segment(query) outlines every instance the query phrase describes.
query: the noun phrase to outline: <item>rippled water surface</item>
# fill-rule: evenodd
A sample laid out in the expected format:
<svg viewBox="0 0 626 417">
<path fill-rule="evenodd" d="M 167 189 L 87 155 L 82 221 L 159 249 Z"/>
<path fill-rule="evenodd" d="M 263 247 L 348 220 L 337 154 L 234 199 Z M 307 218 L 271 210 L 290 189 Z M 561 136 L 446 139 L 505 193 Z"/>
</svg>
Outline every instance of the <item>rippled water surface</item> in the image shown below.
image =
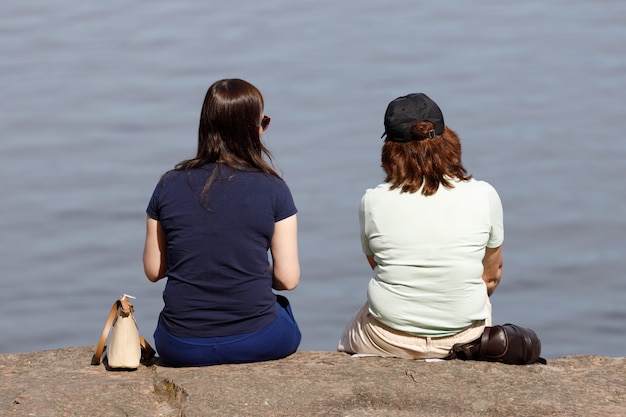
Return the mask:
<svg viewBox="0 0 626 417">
<path fill-rule="evenodd" d="M 463 143 L 465 165 L 477 178 L 487 180 L 499 190 L 505 210 L 505 265 L 503 281 L 492 300 L 495 322 L 513 322 L 535 329 L 542 339 L 546 358 L 578 353 L 620 356 L 626 354 L 626 260 L 626 144 L 621 135 L 626 129 L 626 24 L 626 3 L 616 0 L 596 2 L 568 1 L 503 3 L 490 0 L 438 2 L 419 6 L 413 1 L 231 1 L 130 2 L 29 1 L 8 0 L 0 3 L 0 190 L 0 336 L 0 354 L 96 343 L 112 301 L 123 292 L 135 295 L 140 331 L 150 339 L 160 307 L 163 283 L 151 284 L 143 276 L 141 257 L 146 203 L 160 174 L 194 153 L 199 111 L 207 86 L 219 78 L 242 77 L 260 87 L 273 123 L 264 137 L 292 190 L 299 211 L 302 284 L 289 295 L 304 334 L 302 349 L 334 350 L 343 325 L 362 303 L 370 273 L 358 243 L 357 204 L 364 190 L 383 179 L 379 163 L 383 113 L 390 99 L 412 92 L 425 91 L 443 107 L 447 124 L 459 133 Z"/>
</svg>

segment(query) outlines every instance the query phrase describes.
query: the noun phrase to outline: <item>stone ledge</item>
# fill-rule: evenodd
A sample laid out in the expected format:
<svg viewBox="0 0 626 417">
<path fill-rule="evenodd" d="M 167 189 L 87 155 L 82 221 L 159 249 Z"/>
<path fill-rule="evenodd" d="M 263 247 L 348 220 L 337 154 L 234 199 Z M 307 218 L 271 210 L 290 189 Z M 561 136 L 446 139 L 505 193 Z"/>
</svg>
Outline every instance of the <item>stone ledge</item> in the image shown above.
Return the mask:
<svg viewBox="0 0 626 417">
<path fill-rule="evenodd" d="M 133 372 L 109 372 L 102 366 L 89 365 L 95 347 L 85 346 L 29 353 L 0 355 L 0 416 L 183 416 L 187 417 L 228 416 L 329 416 L 353 417 L 386 416 L 622 416 L 626 415 L 626 359 L 592 356 L 569 356 L 547 361 L 547 365 L 512 366 L 495 363 L 454 361 L 432 362 L 377 358 L 354 358 L 338 352 L 300 351 L 284 360 L 242 365 L 227 365 L 199 368 L 172 368 L 160 366 L 143 366 Z"/>
</svg>

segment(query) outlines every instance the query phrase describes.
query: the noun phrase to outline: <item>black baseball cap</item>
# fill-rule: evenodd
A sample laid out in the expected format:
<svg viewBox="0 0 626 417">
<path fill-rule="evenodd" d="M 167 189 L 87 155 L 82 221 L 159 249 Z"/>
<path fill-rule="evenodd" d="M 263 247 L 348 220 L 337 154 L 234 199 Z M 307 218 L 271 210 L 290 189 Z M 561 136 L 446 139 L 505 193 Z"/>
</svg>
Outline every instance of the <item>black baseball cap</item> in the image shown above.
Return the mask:
<svg viewBox="0 0 626 417">
<path fill-rule="evenodd" d="M 385 113 L 384 121 L 385 131 L 381 137 L 387 136 L 387 140 L 401 143 L 419 139 L 414 138 L 411 134 L 411 127 L 416 123 L 422 121 L 428 121 L 434 124 L 434 129 L 430 131 L 430 138 L 443 133 L 445 125 L 443 115 L 439 106 L 424 93 L 415 93 L 400 97 L 390 102 Z"/>
</svg>

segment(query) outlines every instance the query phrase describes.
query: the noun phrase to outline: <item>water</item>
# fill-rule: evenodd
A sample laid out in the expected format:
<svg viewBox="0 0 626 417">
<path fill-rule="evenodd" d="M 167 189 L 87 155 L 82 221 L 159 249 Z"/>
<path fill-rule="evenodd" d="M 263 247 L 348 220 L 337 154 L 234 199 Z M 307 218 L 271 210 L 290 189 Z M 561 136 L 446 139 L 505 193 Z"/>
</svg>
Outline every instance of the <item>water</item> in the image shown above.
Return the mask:
<svg viewBox="0 0 626 417">
<path fill-rule="evenodd" d="M 364 190 L 382 180 L 379 158 L 384 108 L 391 99 L 412 92 L 425 91 L 442 106 L 448 125 L 462 137 L 465 165 L 477 178 L 487 180 L 499 190 L 505 210 L 504 280 L 492 299 L 495 323 L 511 322 L 533 328 L 542 338 L 546 358 L 570 354 L 626 355 L 625 295 L 626 192 L 622 182 L 626 172 L 626 145 L 621 136 L 626 129 L 626 55 L 622 52 L 626 39 L 626 3 L 619 0 L 503 3 L 491 0 L 478 0 L 469 5 L 460 0 L 420 5 L 411 1 L 235 1 L 219 4 L 193 0 L 169 2 L 111 0 L 106 2 L 11 0 L 0 3 L 0 133 L 0 268 L 0 354 L 96 343 L 112 301 L 123 292 L 135 295 L 139 329 L 149 340 L 160 308 L 163 283 L 151 284 L 144 278 L 141 262 L 146 204 L 160 174 L 194 153 L 199 110 L 207 86 L 219 78 L 242 77 L 260 87 L 273 123 L 264 137 L 290 186 L 299 209 L 302 284 L 289 295 L 304 334 L 302 349 L 333 350 L 344 324 L 364 300 L 369 271 L 358 242 L 357 204 Z"/>
</svg>

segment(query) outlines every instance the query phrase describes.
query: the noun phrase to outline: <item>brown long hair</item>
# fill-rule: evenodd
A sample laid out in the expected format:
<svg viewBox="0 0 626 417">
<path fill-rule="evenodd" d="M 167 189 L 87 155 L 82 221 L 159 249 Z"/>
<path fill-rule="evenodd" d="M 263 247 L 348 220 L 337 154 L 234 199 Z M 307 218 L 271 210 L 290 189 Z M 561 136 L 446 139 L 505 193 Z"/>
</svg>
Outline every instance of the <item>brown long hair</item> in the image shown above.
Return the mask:
<svg viewBox="0 0 626 417">
<path fill-rule="evenodd" d="M 402 192 L 414 193 L 421 189 L 421 194 L 428 196 L 435 194 L 440 185 L 446 188 L 455 187 L 449 179 L 457 179 L 465 182 L 473 177 L 466 172 L 461 160 L 461 145 L 457 134 L 446 126 L 443 133 L 430 139 L 428 132 L 434 128 L 433 123 L 426 121 L 421 121 L 411 126 L 411 134 L 416 139 L 405 143 L 400 143 L 386 140 L 382 149 L 382 166 L 386 174 L 385 181 L 391 184 L 391 189 L 401 188 Z"/>
<path fill-rule="evenodd" d="M 218 163 L 203 188 L 202 195 L 206 196 L 209 189 L 217 177 L 222 166 L 226 166 L 238 171 L 261 171 L 280 178 L 273 165 L 273 158 L 270 152 L 261 141 L 259 130 L 264 107 L 263 97 L 258 89 L 248 82 L 240 79 L 223 79 L 212 84 L 206 94 L 201 111 L 198 132 L 198 142 L 197 153 L 194 158 L 182 161 L 176 165 L 175 170 L 182 171 L 200 167 L 209 163 Z M 268 159 L 269 163 L 265 161 L 264 156 Z"/>
<path fill-rule="evenodd" d="M 278 176 L 273 167 L 272 155 L 262 142 L 259 133 L 259 127 L 263 114 L 264 102 L 260 91 L 254 86 L 246 81 L 239 79 L 223 79 L 212 84 L 206 93 L 201 112 L 198 133 L 198 147 L 196 157 L 179 163 L 175 168 L 179 170 L 194 168 L 213 162 L 220 162 L 237 169 L 253 168 Z M 270 160 L 270 165 L 264 160 L 263 154 Z"/>
</svg>

